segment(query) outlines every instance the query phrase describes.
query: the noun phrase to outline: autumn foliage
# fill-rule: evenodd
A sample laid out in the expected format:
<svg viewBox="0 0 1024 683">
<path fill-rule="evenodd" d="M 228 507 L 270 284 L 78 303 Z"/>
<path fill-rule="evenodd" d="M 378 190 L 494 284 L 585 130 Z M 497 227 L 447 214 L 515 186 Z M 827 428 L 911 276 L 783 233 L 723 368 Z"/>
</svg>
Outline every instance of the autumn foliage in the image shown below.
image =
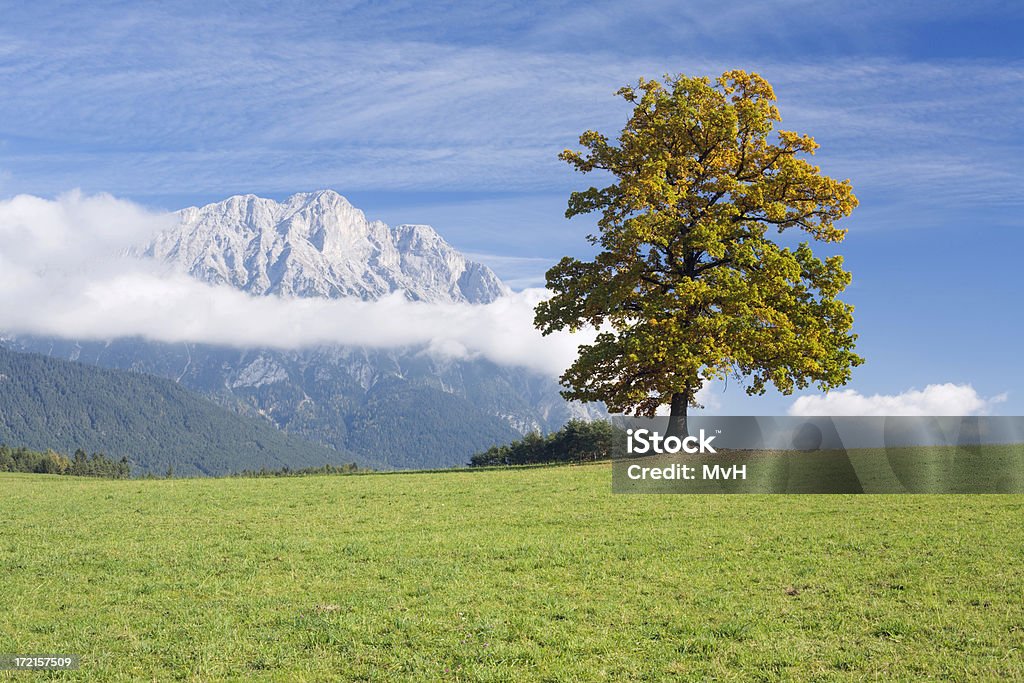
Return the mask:
<svg viewBox="0 0 1024 683">
<path fill-rule="evenodd" d="M 697 405 L 695 394 L 705 381 L 732 375 L 743 380 L 749 394 L 763 394 L 769 382 L 784 394 L 815 384 L 824 390 L 844 384 L 862 360 L 854 351 L 852 307 L 837 298 L 852 279 L 839 255 L 819 259 L 809 242 L 841 242 L 847 232 L 835 224 L 858 206 L 849 181 L 829 178 L 807 159 L 819 148 L 811 136 L 774 128 L 781 120 L 772 86 L 758 74 L 735 70 L 716 78 L 667 77 L 664 82 L 644 79 L 617 92 L 635 108 L 616 141 L 594 130 L 580 136 L 581 151 L 565 150 L 559 157 L 581 172 L 604 171 L 615 179 L 611 185 L 571 193 L 566 217 L 598 212 L 598 231 L 589 238 L 601 250 L 592 262 L 565 257 L 546 274 L 552 297 L 537 306 L 535 324 L 545 333 L 589 325 L 601 331 L 593 344 L 581 346 L 577 361 L 561 376 L 566 398 L 605 402 L 612 411 L 652 415 L 660 405 L 671 404 L 673 415 L 685 417 L 687 407 Z M 790 249 L 773 242 L 771 234 L 791 229 L 802 230 L 809 239 Z"/>
</svg>

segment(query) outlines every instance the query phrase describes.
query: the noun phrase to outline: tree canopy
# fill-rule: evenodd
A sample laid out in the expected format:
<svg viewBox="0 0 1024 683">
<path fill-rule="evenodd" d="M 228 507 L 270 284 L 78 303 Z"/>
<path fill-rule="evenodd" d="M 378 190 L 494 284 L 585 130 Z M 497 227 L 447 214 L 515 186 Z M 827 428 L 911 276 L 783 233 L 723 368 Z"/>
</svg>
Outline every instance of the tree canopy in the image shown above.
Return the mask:
<svg viewBox="0 0 1024 683">
<path fill-rule="evenodd" d="M 837 298 L 852 280 L 839 255 L 818 259 L 807 240 L 792 249 L 773 242 L 768 232 L 797 228 L 816 242 L 840 243 L 847 232 L 835 225 L 858 205 L 849 180 L 830 179 L 806 159 L 819 147 L 811 136 L 774 128 L 781 120 L 772 86 L 757 74 L 734 69 L 716 79 L 666 76 L 664 82 L 642 79 L 616 93 L 635 107 L 617 142 L 591 129 L 580 136 L 581 151 L 564 150 L 559 157 L 581 172 L 604 171 L 615 182 L 570 194 L 566 218 L 599 211 L 598 231 L 588 239 L 601 250 L 591 262 L 565 257 L 547 273 L 547 285 L 554 295 L 537 306 L 535 324 L 544 334 L 591 325 L 599 332 L 593 344 L 580 346 L 578 358 L 561 377 L 565 398 L 604 402 L 614 412 L 651 415 L 667 403 L 684 426 L 687 407 L 697 406 L 696 393 L 706 380 L 731 376 L 743 379 L 749 394 L 763 394 L 769 382 L 785 395 L 813 384 L 825 390 L 844 384 L 862 360 L 854 351 L 852 307 Z"/>
</svg>

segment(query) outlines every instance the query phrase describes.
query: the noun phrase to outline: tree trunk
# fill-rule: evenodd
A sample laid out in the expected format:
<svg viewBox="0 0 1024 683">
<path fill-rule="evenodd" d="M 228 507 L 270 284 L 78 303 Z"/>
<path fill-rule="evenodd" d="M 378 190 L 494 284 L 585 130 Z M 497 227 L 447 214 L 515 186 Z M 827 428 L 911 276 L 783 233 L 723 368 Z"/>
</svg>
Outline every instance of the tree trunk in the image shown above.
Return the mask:
<svg viewBox="0 0 1024 683">
<path fill-rule="evenodd" d="M 674 393 L 672 397 L 670 415 L 667 432 L 666 436 L 675 436 L 681 439 L 688 437 L 687 413 L 690 400 L 690 392 L 688 391 Z"/>
</svg>

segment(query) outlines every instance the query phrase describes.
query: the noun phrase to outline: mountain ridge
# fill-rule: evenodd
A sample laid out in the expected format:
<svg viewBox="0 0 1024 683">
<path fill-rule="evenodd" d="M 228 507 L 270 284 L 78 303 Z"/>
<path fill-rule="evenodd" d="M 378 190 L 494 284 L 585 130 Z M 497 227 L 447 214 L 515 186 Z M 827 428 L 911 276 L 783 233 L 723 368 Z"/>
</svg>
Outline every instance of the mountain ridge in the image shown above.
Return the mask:
<svg viewBox="0 0 1024 683">
<path fill-rule="evenodd" d="M 178 223 L 155 237 L 136 253 L 177 267 L 208 283 L 229 285 L 252 294 L 334 298 L 354 296 L 367 301 L 401 290 L 411 301 L 489 303 L 510 291 L 486 265 L 469 260 L 445 241 L 430 225 L 404 224 L 392 227 L 381 221 L 371 221 L 344 197 L 331 189 L 295 194 L 281 202 L 251 194 L 236 195 L 215 203 L 178 210 Z"/>
</svg>

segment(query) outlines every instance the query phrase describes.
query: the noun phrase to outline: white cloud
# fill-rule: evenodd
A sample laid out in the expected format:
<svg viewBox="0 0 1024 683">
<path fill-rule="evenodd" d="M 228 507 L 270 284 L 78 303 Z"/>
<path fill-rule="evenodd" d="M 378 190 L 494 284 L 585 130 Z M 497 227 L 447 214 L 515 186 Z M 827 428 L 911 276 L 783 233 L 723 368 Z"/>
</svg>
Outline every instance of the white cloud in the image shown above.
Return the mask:
<svg viewBox="0 0 1024 683">
<path fill-rule="evenodd" d="M 521 366 L 548 374 L 559 374 L 574 359 L 577 346 L 590 340 L 586 335 L 554 334 L 544 338 L 533 328 L 533 307 L 547 294 L 541 289 L 528 289 L 487 305 L 411 303 L 399 293 L 374 301 L 255 297 L 225 286 L 212 286 L 155 264 L 123 256 L 126 246 L 142 242 L 173 219 L 167 214 L 152 214 L 134 204 L 105 195 L 87 196 L 74 192 L 52 200 L 23 195 L 0 203 L 0 330 L 9 333 L 34 334 L 79 339 L 107 339 L 133 335 L 164 342 L 194 342 L 246 347 L 298 348 L 328 343 L 383 348 L 421 348 L 438 355 L 487 359 L 500 364 Z"/>
<path fill-rule="evenodd" d="M 719 383 L 710 381 L 706 381 L 697 392 L 695 396 L 698 403 L 702 406 L 704 411 L 709 414 L 718 411 L 722 408 L 721 393 L 715 390 Z"/>
<path fill-rule="evenodd" d="M 145 240 L 174 221 L 170 214 L 152 213 L 133 203 L 102 194 L 87 196 L 78 191 L 72 191 L 52 200 L 29 195 L 21 195 L 0 202 L 0 262 L 5 263 L 5 269 L 63 269 L 90 266 L 94 269 L 100 265 L 97 261 L 108 261 L 129 246 Z"/>
<path fill-rule="evenodd" d="M 960 416 L 986 414 L 992 411 L 995 405 L 1005 401 L 1007 397 L 1006 393 L 991 397 L 983 397 L 969 384 L 929 384 L 922 390 L 913 389 L 894 395 L 875 394 L 867 397 L 852 389 L 836 391 L 817 396 L 802 396 L 796 399 L 787 412 L 794 416 Z"/>
</svg>

